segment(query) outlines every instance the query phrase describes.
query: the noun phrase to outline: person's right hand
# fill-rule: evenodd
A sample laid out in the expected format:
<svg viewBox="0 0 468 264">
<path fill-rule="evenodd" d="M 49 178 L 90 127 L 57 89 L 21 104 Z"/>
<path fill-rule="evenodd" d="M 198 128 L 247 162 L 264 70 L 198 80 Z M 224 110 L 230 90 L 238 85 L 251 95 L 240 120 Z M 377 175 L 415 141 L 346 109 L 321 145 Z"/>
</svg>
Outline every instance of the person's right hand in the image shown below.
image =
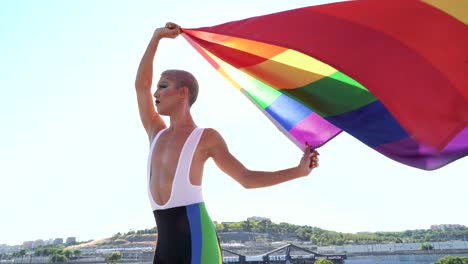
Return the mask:
<svg viewBox="0 0 468 264">
<path fill-rule="evenodd" d="M 180 30 L 180 26 L 174 23 L 170 22 L 169 22 L 167 23 L 166 23 L 165 27 L 159 28 L 156 29 L 153 36 L 159 39 L 166 38 L 174 38 L 178 36 L 181 32 Z"/>
</svg>

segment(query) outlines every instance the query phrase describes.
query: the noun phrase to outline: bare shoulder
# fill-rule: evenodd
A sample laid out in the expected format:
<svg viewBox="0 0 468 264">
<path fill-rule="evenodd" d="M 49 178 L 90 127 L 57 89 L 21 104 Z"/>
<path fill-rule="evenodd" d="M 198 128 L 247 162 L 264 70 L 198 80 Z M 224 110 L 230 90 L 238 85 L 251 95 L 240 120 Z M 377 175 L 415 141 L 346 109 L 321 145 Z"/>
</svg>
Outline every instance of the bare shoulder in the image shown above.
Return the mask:
<svg viewBox="0 0 468 264">
<path fill-rule="evenodd" d="M 217 144 L 221 139 L 221 141 L 223 140 L 221 135 L 216 129 L 212 128 L 205 128 L 203 134 L 202 138 L 204 145 L 208 145 Z"/>
<path fill-rule="evenodd" d="M 167 128 L 164 126 L 154 126 L 154 128 L 148 131 L 147 130 L 148 137 L 150 144 L 152 143 L 154 139 L 157 135 L 160 132 L 165 129 Z"/>
<path fill-rule="evenodd" d="M 205 128 L 201 139 L 200 143 L 202 146 L 203 150 L 207 152 L 208 156 L 212 156 L 214 151 L 215 150 L 221 146 L 224 146 L 225 144 L 224 140 L 220 133 L 215 129 L 211 128 Z"/>
</svg>

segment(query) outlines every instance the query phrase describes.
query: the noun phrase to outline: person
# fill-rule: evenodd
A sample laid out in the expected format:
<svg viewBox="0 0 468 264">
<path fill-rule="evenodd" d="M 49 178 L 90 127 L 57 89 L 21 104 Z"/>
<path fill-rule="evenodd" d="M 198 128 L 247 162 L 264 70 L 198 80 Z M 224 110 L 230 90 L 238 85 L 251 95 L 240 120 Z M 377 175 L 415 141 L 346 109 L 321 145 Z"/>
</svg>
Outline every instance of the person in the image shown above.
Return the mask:
<svg viewBox="0 0 468 264">
<path fill-rule="evenodd" d="M 246 188 L 256 188 L 270 186 L 308 175 L 318 164 L 318 152 L 307 146 L 298 166 L 278 171 L 254 171 L 247 168 L 231 154 L 222 136 L 213 128 L 198 128 L 192 116 L 190 110 L 192 104 L 196 101 L 198 92 L 198 82 L 191 73 L 181 70 L 166 70 L 161 74 L 156 90 L 152 96 L 153 62 L 160 39 L 177 37 L 182 30 L 176 23 L 167 23 L 165 27 L 157 28 L 154 32 L 140 63 L 137 74 L 135 84 L 140 117 L 150 143 L 148 163 L 148 195 L 155 219 L 158 233 L 157 242 L 153 263 L 168 263 L 172 264 L 193 263 L 211 264 L 222 263 L 222 256 L 214 224 L 210 218 L 204 203 L 201 187 L 204 163 L 211 158 L 219 168 Z M 161 116 L 168 116 L 170 123 L 168 128 Z"/>
</svg>

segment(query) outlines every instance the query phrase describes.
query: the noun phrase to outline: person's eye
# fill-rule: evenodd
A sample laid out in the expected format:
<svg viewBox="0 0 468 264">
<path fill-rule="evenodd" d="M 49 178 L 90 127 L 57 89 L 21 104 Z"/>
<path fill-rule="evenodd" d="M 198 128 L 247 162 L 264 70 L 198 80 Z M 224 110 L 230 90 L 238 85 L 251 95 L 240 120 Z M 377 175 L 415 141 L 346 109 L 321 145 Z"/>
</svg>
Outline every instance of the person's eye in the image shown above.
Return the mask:
<svg viewBox="0 0 468 264">
<path fill-rule="evenodd" d="M 161 83 L 157 86 L 160 88 L 167 88 L 168 86 L 168 85 L 164 83 Z"/>
</svg>

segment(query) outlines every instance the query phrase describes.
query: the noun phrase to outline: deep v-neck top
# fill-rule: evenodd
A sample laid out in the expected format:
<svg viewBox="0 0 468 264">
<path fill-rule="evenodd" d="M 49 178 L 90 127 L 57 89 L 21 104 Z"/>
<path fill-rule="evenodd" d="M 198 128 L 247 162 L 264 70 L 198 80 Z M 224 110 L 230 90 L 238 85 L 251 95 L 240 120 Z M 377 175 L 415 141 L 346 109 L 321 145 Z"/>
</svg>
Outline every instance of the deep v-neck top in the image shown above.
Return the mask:
<svg viewBox="0 0 468 264">
<path fill-rule="evenodd" d="M 159 210 L 182 206 L 203 202 L 202 190 L 201 186 L 191 184 L 190 179 L 190 169 L 194 153 L 197 147 L 202 134 L 204 130 L 203 128 L 195 128 L 188 137 L 182 148 L 179 158 L 172 184 L 170 196 L 167 202 L 163 205 L 159 205 L 154 200 L 151 191 L 151 167 L 152 157 L 156 143 L 159 137 L 165 129 L 161 130 L 156 136 L 151 144 L 148 160 L 148 169 L 147 178 L 148 193 L 151 206 L 153 210 Z"/>
</svg>

